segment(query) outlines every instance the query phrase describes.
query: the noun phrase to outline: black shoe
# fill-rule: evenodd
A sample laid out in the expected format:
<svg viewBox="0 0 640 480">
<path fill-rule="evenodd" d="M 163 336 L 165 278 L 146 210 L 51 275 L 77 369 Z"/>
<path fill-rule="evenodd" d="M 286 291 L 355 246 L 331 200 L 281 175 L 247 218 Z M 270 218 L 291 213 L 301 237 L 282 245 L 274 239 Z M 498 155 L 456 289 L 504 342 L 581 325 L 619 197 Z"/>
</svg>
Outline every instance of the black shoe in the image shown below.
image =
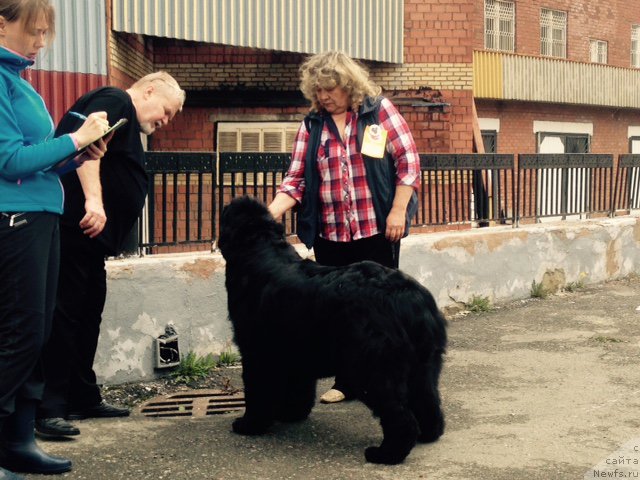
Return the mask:
<svg viewBox="0 0 640 480">
<path fill-rule="evenodd" d="M 45 452 L 41 450 L 34 440 L 24 442 L 4 442 L 0 450 L 0 464 L 11 471 L 16 472 L 43 474 L 55 474 L 67 472 L 72 469 L 72 462 L 65 458 L 49 455 Z M 15 480 L 9 475 L 8 479 Z"/>
<path fill-rule="evenodd" d="M 23 478 L 11 472 L 0 467 L 0 480 L 23 480 Z"/>
<path fill-rule="evenodd" d="M 35 424 L 35 429 L 36 433 L 44 437 L 55 437 L 74 436 L 80 434 L 80 430 L 76 427 L 61 417 L 55 417 L 53 418 L 46 418 L 36 419 Z"/>
<path fill-rule="evenodd" d="M 93 407 L 89 407 L 81 410 L 74 411 L 70 411 L 66 418 L 69 420 L 80 420 L 90 418 L 101 418 L 122 417 L 129 416 L 130 412 L 128 408 L 123 408 L 114 406 L 103 401 Z"/>
</svg>

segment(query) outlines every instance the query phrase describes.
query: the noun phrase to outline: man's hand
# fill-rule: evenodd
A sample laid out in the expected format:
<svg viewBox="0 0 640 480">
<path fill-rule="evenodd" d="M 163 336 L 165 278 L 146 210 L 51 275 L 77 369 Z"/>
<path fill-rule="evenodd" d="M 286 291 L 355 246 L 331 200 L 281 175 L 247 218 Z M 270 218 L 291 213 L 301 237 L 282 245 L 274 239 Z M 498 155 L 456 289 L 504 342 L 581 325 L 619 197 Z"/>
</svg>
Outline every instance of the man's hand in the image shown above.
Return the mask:
<svg viewBox="0 0 640 480">
<path fill-rule="evenodd" d="M 90 199 L 85 200 L 85 209 L 86 213 L 79 223 L 79 227 L 83 229 L 83 233 L 91 238 L 94 238 L 102 232 L 105 226 L 107 220 L 103 205 L 101 201 Z"/>
</svg>

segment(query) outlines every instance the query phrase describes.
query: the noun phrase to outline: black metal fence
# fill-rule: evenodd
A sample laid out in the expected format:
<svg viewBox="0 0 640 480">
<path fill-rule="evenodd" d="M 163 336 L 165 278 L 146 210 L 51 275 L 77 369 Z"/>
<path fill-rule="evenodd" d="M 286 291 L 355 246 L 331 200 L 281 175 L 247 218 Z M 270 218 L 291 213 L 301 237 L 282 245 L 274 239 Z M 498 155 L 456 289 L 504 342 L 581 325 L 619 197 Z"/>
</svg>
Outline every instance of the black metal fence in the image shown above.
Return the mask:
<svg viewBox="0 0 640 480">
<path fill-rule="evenodd" d="M 420 154 L 421 178 L 419 195 L 420 207 L 413 223 L 415 226 L 424 225 L 445 225 L 476 222 L 481 225 L 486 225 L 493 221 L 501 223 L 513 222 L 515 213 L 513 203 L 515 183 L 514 178 L 514 155 L 496 154 Z"/>
<path fill-rule="evenodd" d="M 640 207 L 640 155 L 620 155 L 615 165 L 613 155 L 591 154 L 519 154 L 421 154 L 421 178 L 419 192 L 419 209 L 412 223 L 414 227 L 453 228 L 460 225 L 467 228 L 504 224 L 518 225 L 521 221 L 536 222 L 546 218 L 561 219 L 623 214 Z M 156 253 L 211 249 L 216 237 L 218 212 L 233 198 L 240 195 L 252 195 L 268 203 L 274 196 L 290 163 L 290 153 L 207 153 L 147 152 L 146 164 L 150 185 L 148 205 L 140 221 L 140 247 L 146 253 Z M 295 212 L 288 212 L 283 219 L 288 233 L 295 234 Z"/>
<path fill-rule="evenodd" d="M 565 219 L 571 216 L 587 216 L 595 214 L 612 214 L 612 205 L 611 200 L 613 172 L 613 155 L 600 154 L 522 154 L 518 156 L 518 203 L 517 208 L 518 218 L 556 218 Z"/>
</svg>

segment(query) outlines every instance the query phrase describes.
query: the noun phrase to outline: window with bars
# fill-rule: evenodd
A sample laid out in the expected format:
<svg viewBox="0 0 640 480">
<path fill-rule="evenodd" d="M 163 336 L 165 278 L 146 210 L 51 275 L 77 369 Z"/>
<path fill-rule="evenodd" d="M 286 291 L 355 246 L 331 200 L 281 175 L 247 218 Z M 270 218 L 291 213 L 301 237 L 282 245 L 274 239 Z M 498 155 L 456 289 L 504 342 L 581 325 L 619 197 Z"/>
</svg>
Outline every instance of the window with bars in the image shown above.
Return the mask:
<svg viewBox="0 0 640 480">
<path fill-rule="evenodd" d="M 497 131 L 493 130 L 482 130 L 481 133 L 485 153 L 497 153 Z"/>
<path fill-rule="evenodd" d="M 540 19 L 541 31 L 540 35 L 541 39 L 541 55 L 563 58 L 566 58 L 567 12 L 545 9 L 541 9 L 541 17 Z"/>
<path fill-rule="evenodd" d="M 631 32 L 631 67 L 636 68 L 640 68 L 640 25 L 633 25 Z"/>
<path fill-rule="evenodd" d="M 485 0 L 484 19 L 485 17 L 485 49 L 511 52 L 515 52 L 515 5 L 513 1 L 493 0 Z"/>
<path fill-rule="evenodd" d="M 226 122 L 218 124 L 218 133 L 217 150 L 220 152 L 290 152 L 299 126 L 298 122 L 260 123 L 245 123 Z"/>
<path fill-rule="evenodd" d="M 217 147 L 217 152 L 265 152 L 270 153 L 291 152 L 296 134 L 300 125 L 300 122 L 250 122 L 244 123 L 224 122 L 218 124 Z M 251 172 L 243 178 L 242 174 L 237 174 L 236 182 L 262 185 L 264 181 L 264 174 L 260 173 L 256 179 Z M 280 175 L 277 181 L 281 181 Z"/>
<path fill-rule="evenodd" d="M 605 41 L 592 39 L 590 42 L 590 61 L 594 63 L 607 64 L 607 59 L 608 43 Z"/>
</svg>

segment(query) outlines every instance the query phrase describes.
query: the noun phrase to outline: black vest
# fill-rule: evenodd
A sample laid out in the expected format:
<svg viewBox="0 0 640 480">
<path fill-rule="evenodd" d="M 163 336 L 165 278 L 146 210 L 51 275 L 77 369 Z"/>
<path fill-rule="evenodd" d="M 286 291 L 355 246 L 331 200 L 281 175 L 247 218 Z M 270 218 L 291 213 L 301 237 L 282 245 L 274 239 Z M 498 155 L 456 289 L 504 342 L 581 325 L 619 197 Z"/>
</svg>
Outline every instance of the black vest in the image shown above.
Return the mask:
<svg viewBox="0 0 640 480">
<path fill-rule="evenodd" d="M 309 134 L 308 146 L 305 161 L 305 189 L 300 207 L 297 216 L 297 235 L 307 248 L 311 248 L 318 233 L 321 216 L 318 206 L 319 180 L 317 165 L 317 152 L 319 147 L 324 120 L 321 114 L 313 112 L 305 117 L 304 121 Z M 372 199 L 379 233 L 385 234 L 386 226 L 386 219 L 391 209 L 395 194 L 396 171 L 393 158 L 386 152 L 382 159 L 370 157 L 363 155 L 365 165 L 367 182 L 372 195 Z M 357 122 L 357 147 L 359 151 L 366 126 L 379 123 L 379 109 L 382 97 L 366 97 L 360 107 Z M 404 237 L 408 235 L 411 219 L 415 214 L 417 207 L 417 195 L 414 191 L 407 207 Z"/>
</svg>

